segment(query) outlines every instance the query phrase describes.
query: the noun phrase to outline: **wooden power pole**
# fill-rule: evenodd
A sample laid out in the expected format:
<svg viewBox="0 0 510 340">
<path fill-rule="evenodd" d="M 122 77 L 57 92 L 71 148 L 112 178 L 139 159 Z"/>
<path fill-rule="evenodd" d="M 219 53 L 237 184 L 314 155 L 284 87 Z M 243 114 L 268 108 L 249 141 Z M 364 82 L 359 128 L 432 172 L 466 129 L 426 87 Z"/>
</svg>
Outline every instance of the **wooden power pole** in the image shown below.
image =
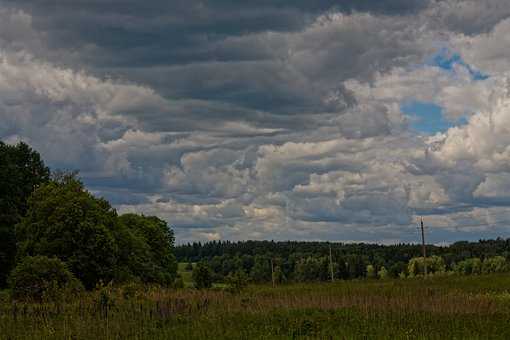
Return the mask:
<svg viewBox="0 0 510 340">
<path fill-rule="evenodd" d="M 426 250 L 424 228 L 423 218 L 422 217 L 420 223 L 421 227 L 421 231 L 422 245 L 422 249 L 424 265 L 424 275 L 427 276 L 427 269 L 426 254 Z"/>
<path fill-rule="evenodd" d="M 329 244 L 329 257 L 330 267 L 331 281 L 334 282 L 334 272 L 333 268 L 332 253 L 331 244 Z"/>
</svg>

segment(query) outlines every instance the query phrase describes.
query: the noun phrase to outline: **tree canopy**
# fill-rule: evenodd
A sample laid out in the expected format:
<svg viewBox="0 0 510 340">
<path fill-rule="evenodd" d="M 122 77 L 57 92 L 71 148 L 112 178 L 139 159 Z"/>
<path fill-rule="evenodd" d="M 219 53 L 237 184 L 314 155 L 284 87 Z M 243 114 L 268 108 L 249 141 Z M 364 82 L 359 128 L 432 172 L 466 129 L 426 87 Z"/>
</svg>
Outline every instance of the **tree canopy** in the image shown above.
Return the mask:
<svg viewBox="0 0 510 340">
<path fill-rule="evenodd" d="M 173 231 L 168 227 L 166 222 L 154 216 L 149 217 L 133 214 L 126 214 L 119 217 L 120 223 L 128 230 L 124 231 L 131 234 L 129 239 L 133 241 L 133 245 L 122 248 L 132 250 L 131 254 L 124 254 L 123 257 L 128 263 L 129 269 L 144 281 L 149 282 L 156 282 L 168 284 L 173 281 L 177 268 L 177 263 L 173 254 L 174 236 Z M 125 238 L 120 238 L 121 242 Z"/>
<path fill-rule="evenodd" d="M 0 287 L 5 287 L 9 273 L 15 274 L 27 267 L 26 259 L 37 259 L 30 262 L 31 266 L 53 262 L 40 260 L 49 258 L 61 261 L 69 271 L 89 289 L 94 287 L 101 281 L 105 283 L 113 280 L 119 282 L 133 280 L 171 285 L 176 277 L 177 265 L 174 255 L 174 235 L 166 222 L 154 216 L 144 216 L 133 214 L 119 215 L 106 199 L 96 197 L 88 191 L 78 178 L 77 173 L 59 172 L 50 173 L 38 153 L 22 142 L 11 146 L 0 141 Z"/>
<path fill-rule="evenodd" d="M 114 269 L 116 264 L 118 249 L 115 238 L 117 226 L 116 213 L 106 200 L 96 198 L 86 190 L 80 181 L 72 177 L 65 177 L 57 181 L 52 181 L 37 188 L 29 199 L 27 214 L 16 227 L 19 257 L 41 255 L 50 257 L 54 256 L 67 263 L 70 269 L 83 283 L 87 288 L 91 288 L 101 280 L 109 282 L 114 276 Z"/>
<path fill-rule="evenodd" d="M 21 142 L 15 145 L 9 145 L 0 141 L 0 288 L 6 284 L 7 276 L 13 265 L 15 260 L 16 250 L 15 226 L 27 210 L 27 199 L 35 188 L 49 180 L 50 173 L 49 169 L 45 166 L 39 154 L 26 144 Z"/>
<path fill-rule="evenodd" d="M 148 217 L 131 214 L 119 216 L 106 200 L 94 197 L 79 180 L 72 176 L 65 176 L 38 187 L 28 201 L 28 211 L 16 228 L 19 257 L 40 255 L 57 257 L 68 265 L 71 271 L 82 281 L 86 288 L 91 288 L 101 281 L 108 282 L 112 280 L 123 281 L 138 279 L 142 281 L 169 284 L 174 280 L 176 271 L 176 262 L 172 252 L 174 240 L 173 233 L 165 222 L 156 217 Z"/>
</svg>

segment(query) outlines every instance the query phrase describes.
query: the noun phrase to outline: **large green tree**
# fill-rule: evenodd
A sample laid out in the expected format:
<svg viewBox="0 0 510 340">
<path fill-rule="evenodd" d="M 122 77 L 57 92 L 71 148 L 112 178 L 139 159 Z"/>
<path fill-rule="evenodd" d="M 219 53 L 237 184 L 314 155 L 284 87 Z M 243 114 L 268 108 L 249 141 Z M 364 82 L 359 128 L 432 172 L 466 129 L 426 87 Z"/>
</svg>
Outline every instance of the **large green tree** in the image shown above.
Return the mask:
<svg viewBox="0 0 510 340">
<path fill-rule="evenodd" d="M 11 145 L 0 142 L 0 288 L 6 284 L 6 279 L 14 263 L 16 252 L 16 245 L 15 226 L 26 212 L 27 208 L 27 200 L 33 190 L 43 183 L 46 183 L 49 179 L 50 172 L 41 159 L 40 155 L 26 144 L 22 142 L 15 145 Z"/>
<path fill-rule="evenodd" d="M 43 185 L 36 189 L 28 200 L 28 211 L 16 228 L 18 244 L 18 257 L 41 255 L 51 257 L 55 256 L 65 262 L 73 273 L 80 279 L 86 288 L 92 288 L 101 280 L 107 282 L 114 278 L 118 255 L 118 249 L 115 235 L 119 234 L 119 226 L 116 213 L 106 200 L 96 198 L 84 188 L 83 184 L 73 176 L 61 176 L 60 178 Z"/>
<path fill-rule="evenodd" d="M 125 228 L 124 233 L 129 234 L 129 236 L 119 238 L 119 243 L 131 243 L 121 248 L 121 262 L 125 264 L 134 275 L 146 282 L 154 282 L 164 284 L 168 284 L 172 283 L 176 276 L 177 268 L 177 262 L 173 254 L 174 240 L 174 235 L 172 230 L 168 226 L 166 222 L 154 216 L 142 216 L 134 214 L 124 214 L 119 217 L 120 223 Z"/>
</svg>

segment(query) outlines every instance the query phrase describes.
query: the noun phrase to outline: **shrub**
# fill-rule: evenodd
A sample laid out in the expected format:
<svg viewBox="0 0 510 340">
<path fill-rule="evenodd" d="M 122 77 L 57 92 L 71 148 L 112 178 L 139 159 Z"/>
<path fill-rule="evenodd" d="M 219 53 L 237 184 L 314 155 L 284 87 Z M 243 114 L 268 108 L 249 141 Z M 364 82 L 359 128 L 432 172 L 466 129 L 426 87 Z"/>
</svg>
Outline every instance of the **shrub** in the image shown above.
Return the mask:
<svg viewBox="0 0 510 340">
<path fill-rule="evenodd" d="M 286 280 L 285 274 L 283 272 L 280 266 L 275 266 L 274 269 L 273 276 L 273 280 L 275 283 L 276 284 L 280 284 L 285 282 Z"/>
<path fill-rule="evenodd" d="M 210 269 L 206 264 L 201 262 L 196 265 L 192 273 L 192 278 L 195 284 L 195 287 L 199 289 L 208 288 L 212 287 L 212 273 Z"/>
<path fill-rule="evenodd" d="M 454 267 L 454 271 L 458 274 L 464 275 L 481 274 L 482 270 L 482 261 L 478 258 L 471 258 L 458 262 Z"/>
<path fill-rule="evenodd" d="M 426 258 L 427 270 L 428 274 L 438 273 L 442 273 L 446 271 L 446 266 L 444 261 L 442 257 L 438 256 L 431 256 Z M 425 262 L 423 257 L 415 257 L 410 260 L 408 266 L 409 277 L 413 277 L 424 274 Z"/>
<path fill-rule="evenodd" d="M 380 270 L 378 272 L 378 277 L 381 279 L 387 279 L 389 275 L 389 274 L 385 267 L 383 265 Z"/>
<path fill-rule="evenodd" d="M 226 278 L 226 282 L 229 286 L 228 290 L 234 293 L 238 293 L 240 292 L 247 286 L 248 282 L 248 277 L 244 271 L 243 270 L 239 270 L 234 273 L 230 273 Z"/>
<path fill-rule="evenodd" d="M 482 271 L 484 274 L 495 273 L 499 273 L 506 272 L 508 269 L 507 262 L 506 264 L 506 259 L 502 256 L 497 256 L 493 257 L 484 259 L 483 263 L 482 264 Z"/>
<path fill-rule="evenodd" d="M 29 299 L 39 301 L 45 299 L 52 300 L 56 299 L 67 291 L 78 291 L 82 289 L 82 285 L 69 270 L 64 262 L 56 258 L 50 258 L 43 256 L 34 256 L 36 257 L 27 256 L 22 262 L 17 265 L 10 275 L 9 281 L 14 298 L 21 299 Z"/>
<path fill-rule="evenodd" d="M 122 297 L 125 299 L 130 299 L 135 297 L 143 290 L 143 286 L 139 284 L 134 282 L 129 282 L 131 283 L 126 284 L 121 287 Z"/>
<path fill-rule="evenodd" d="M 296 280 L 300 282 L 304 282 L 323 281 L 328 279 L 330 274 L 329 264 L 327 258 L 306 257 L 308 258 L 301 259 L 296 265 L 294 271 L 294 276 Z"/>
<path fill-rule="evenodd" d="M 370 279 L 372 279 L 376 278 L 377 273 L 373 265 L 367 265 L 366 270 L 366 277 Z"/>
</svg>

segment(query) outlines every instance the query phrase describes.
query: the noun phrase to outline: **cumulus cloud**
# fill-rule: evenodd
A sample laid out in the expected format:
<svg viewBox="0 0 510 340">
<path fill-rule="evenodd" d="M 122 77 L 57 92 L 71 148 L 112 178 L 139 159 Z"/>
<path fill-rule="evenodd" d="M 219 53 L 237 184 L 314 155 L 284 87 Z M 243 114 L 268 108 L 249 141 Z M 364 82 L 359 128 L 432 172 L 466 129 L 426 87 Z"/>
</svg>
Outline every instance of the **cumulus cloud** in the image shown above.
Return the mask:
<svg viewBox="0 0 510 340">
<path fill-rule="evenodd" d="M 45 1 L 0 1 L 0 138 L 11 143 L 23 139 L 39 150 L 52 168 L 79 168 L 87 185 L 96 194 L 109 198 L 121 212 L 133 211 L 162 216 L 176 228 L 179 241 L 227 239 L 325 239 L 393 242 L 413 240 L 418 216 L 425 215 L 434 242 L 496 235 L 510 218 L 509 205 L 510 111 L 508 61 L 510 14 L 504 0 L 386 1 L 289 1 L 277 6 L 272 2 L 256 1 L 249 4 L 220 1 L 124 2 L 121 7 L 117 0 L 68 3 L 56 7 Z M 417 102 L 436 105 L 453 127 L 429 134 L 413 129 L 412 118 L 401 107 Z"/>
</svg>

